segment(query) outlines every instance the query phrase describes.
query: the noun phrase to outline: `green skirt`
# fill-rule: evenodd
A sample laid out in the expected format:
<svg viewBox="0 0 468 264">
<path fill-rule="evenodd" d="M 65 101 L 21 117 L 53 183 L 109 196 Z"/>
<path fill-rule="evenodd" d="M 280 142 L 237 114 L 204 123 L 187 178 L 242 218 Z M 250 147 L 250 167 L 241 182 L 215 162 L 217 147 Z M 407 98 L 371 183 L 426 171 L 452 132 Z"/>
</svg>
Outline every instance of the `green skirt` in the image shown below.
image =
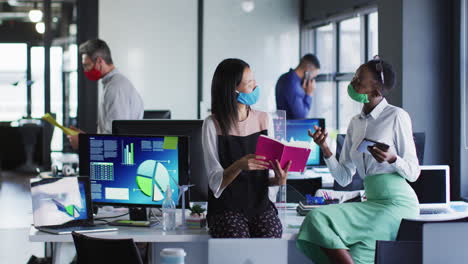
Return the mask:
<svg viewBox="0 0 468 264">
<path fill-rule="evenodd" d="M 316 264 L 331 263 L 321 248 L 334 249 L 348 249 L 355 263 L 374 263 L 376 240 L 395 240 L 402 217 L 409 218 L 419 215 L 418 199 L 414 191 L 404 178 L 398 174 L 382 174 L 365 177 L 364 184 L 367 201 L 358 203 L 347 203 L 335 205 L 329 205 L 312 210 L 306 217 L 301 227 L 297 240 L 297 247 Z"/>
</svg>

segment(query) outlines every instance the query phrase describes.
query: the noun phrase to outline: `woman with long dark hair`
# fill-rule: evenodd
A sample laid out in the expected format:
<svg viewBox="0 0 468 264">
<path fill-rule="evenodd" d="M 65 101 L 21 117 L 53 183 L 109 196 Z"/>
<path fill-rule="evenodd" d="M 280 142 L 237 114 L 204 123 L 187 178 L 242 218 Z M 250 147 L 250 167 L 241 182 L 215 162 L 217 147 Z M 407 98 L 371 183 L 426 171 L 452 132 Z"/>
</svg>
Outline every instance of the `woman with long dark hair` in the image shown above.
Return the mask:
<svg viewBox="0 0 468 264">
<path fill-rule="evenodd" d="M 359 67 L 354 78 L 348 88 L 349 97 L 354 100 L 363 104 L 362 112 L 351 119 L 339 161 L 335 157 L 329 148 L 326 141 L 328 133 L 321 128 L 315 127 L 316 133 L 308 133 L 320 147 L 323 152 L 326 163 L 332 175 L 340 185 L 345 186 L 351 183 L 353 175 L 358 172 L 364 180 L 364 184 L 367 201 L 363 202 L 329 205 L 311 211 L 304 220 L 297 241 L 297 246 L 316 263 L 374 263 L 374 256 L 376 240 L 395 240 L 401 219 L 419 216 L 419 208 L 417 196 L 407 181 L 416 181 L 420 172 L 413 135 L 411 119 L 407 112 L 400 108 L 389 104 L 384 96 L 395 86 L 395 73 L 389 63 L 377 57 Z M 376 144 L 367 148 L 359 147 L 364 140 L 371 140 L 384 144 Z"/>
<path fill-rule="evenodd" d="M 260 89 L 256 84 L 252 71 L 247 63 L 238 59 L 226 59 L 217 66 L 212 81 L 212 115 L 204 121 L 202 137 L 205 163 L 209 180 L 208 224 L 212 236 L 217 238 L 282 237 L 282 226 L 275 207 L 268 197 L 268 186 L 286 184 L 286 176 L 291 164 L 287 164 L 285 168 L 281 168 L 278 161 L 268 163 L 264 157 L 254 155 L 258 136 L 267 135 L 273 125 L 267 113 L 255 110 L 250 107 L 258 100 Z M 268 168 L 270 164 L 273 169 L 275 176 L 270 178 Z"/>
</svg>

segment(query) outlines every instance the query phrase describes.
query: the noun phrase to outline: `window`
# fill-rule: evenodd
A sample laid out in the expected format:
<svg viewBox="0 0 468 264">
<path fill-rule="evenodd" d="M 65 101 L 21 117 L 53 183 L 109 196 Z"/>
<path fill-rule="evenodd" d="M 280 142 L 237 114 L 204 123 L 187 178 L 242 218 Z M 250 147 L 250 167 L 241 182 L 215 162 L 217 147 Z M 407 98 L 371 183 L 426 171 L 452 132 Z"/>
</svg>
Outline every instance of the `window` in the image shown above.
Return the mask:
<svg viewBox="0 0 468 264">
<path fill-rule="evenodd" d="M 360 32 L 361 22 L 359 17 L 350 19 L 339 22 L 339 62 L 339 72 L 353 72 L 360 66 L 361 62 L 361 49 Z"/>
<path fill-rule="evenodd" d="M 44 55 L 44 48 L 41 46 L 31 47 L 31 62 L 32 78 L 34 82 L 32 86 L 32 118 L 41 118 L 44 114 Z M 56 114 L 56 120 L 63 125 L 63 113 L 62 109 L 63 105 L 62 88 L 63 90 L 62 81 L 62 71 L 63 51 L 62 47 L 57 47 L 53 46 L 50 51 L 50 60 L 51 66 L 50 70 L 51 84 L 51 112 Z M 51 146 L 51 151 L 62 151 L 62 142 L 63 132 L 58 129 L 54 129 Z"/>
<path fill-rule="evenodd" d="M 378 54 L 378 13 L 377 12 L 369 14 L 368 19 L 368 58 L 372 58 L 374 55 Z"/>
<path fill-rule="evenodd" d="M 27 45 L 23 43 L 15 43 L 13 44 L 0 44 L 0 57 L 2 58 L 0 61 L 0 94 L 2 95 L 0 101 L 0 121 L 14 121 L 26 116 L 27 99 L 26 90 L 27 82 L 26 78 L 27 62 Z"/>
<path fill-rule="evenodd" d="M 317 44 L 316 47 L 316 53 L 320 55 L 321 71 L 326 72 L 332 72 L 335 67 L 334 58 L 334 28 L 332 24 L 317 28 L 316 33 Z"/>
<path fill-rule="evenodd" d="M 347 88 L 354 75 L 354 73 L 361 64 L 370 59 L 378 53 L 378 13 L 373 10 L 364 12 L 362 16 L 356 16 L 345 19 L 337 20 L 331 23 L 307 29 L 309 35 L 314 36 L 313 44 L 303 48 L 306 54 L 310 52 L 316 54 L 320 61 L 321 65 L 321 69 L 320 74 L 317 78 L 317 87 L 313 100 L 313 104 L 309 115 L 315 117 L 321 117 L 326 119 L 326 126 L 331 130 L 336 130 L 340 133 L 346 133 L 349 122 L 353 116 L 358 115 L 363 105 L 350 99 L 347 94 Z"/>
</svg>

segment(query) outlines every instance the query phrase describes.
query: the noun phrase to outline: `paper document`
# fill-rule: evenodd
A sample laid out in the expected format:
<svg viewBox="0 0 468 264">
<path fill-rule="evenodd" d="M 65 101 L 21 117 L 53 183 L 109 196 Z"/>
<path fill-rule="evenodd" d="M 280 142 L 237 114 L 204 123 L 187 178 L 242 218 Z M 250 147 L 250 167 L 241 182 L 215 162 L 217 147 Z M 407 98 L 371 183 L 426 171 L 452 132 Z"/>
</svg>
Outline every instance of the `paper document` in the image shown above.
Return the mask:
<svg viewBox="0 0 468 264">
<path fill-rule="evenodd" d="M 65 127 L 60 124 L 54 119 L 50 113 L 47 113 L 41 118 L 46 121 L 52 125 L 61 129 L 65 134 L 70 135 L 78 135 L 79 133 L 79 132 L 69 128 Z"/>
</svg>

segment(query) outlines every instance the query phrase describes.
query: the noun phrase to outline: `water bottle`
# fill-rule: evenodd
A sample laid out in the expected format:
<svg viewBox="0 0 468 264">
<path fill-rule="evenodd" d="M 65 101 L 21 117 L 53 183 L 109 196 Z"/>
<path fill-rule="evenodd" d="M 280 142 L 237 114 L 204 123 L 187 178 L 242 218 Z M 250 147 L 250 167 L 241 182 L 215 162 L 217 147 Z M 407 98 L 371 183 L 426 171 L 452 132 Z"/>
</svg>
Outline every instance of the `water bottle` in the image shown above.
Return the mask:
<svg viewBox="0 0 468 264">
<path fill-rule="evenodd" d="M 175 203 L 172 198 L 172 192 L 169 185 L 168 184 L 167 188 L 165 200 L 163 202 L 162 207 L 163 217 L 163 221 L 162 225 L 164 231 L 170 231 L 175 229 L 176 225 L 176 208 Z"/>
</svg>

